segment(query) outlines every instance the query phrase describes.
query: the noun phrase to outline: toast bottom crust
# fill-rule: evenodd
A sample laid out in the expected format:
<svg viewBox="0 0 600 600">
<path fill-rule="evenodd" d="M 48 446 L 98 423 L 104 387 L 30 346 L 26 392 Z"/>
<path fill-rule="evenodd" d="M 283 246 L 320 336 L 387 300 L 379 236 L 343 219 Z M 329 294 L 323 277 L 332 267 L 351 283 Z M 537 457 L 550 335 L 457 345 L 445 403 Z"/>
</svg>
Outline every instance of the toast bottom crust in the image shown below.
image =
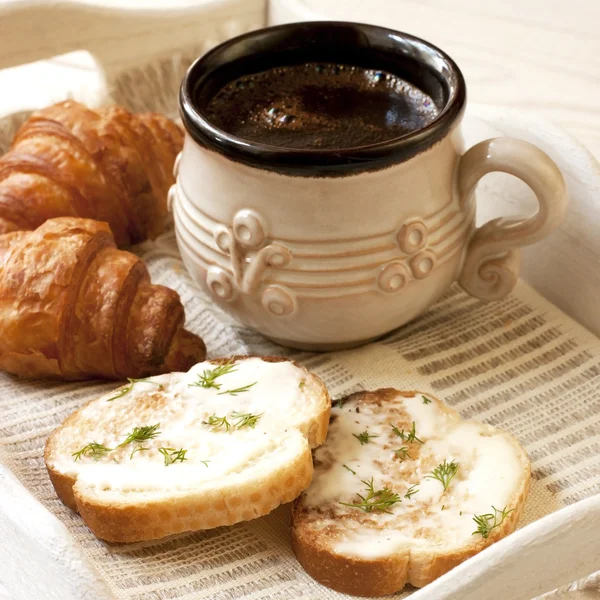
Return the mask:
<svg viewBox="0 0 600 600">
<path fill-rule="evenodd" d="M 360 559 L 339 554 L 324 546 L 319 538 L 309 534 L 294 524 L 291 531 L 291 541 L 293 550 L 300 564 L 311 577 L 320 583 L 338 592 L 362 597 L 384 596 L 396 593 L 407 585 L 420 588 L 432 582 L 463 562 L 514 531 L 520 518 L 529 488 L 528 479 L 522 491 L 516 510 L 509 515 L 500 528 L 494 531 L 487 540 L 482 539 L 477 545 L 464 550 L 445 554 L 431 552 L 415 554 L 408 552 L 374 560 Z M 296 501 L 294 505 L 292 521 L 295 522 Z"/>
<path fill-rule="evenodd" d="M 69 477 L 50 470 L 50 477 L 57 493 L 62 502 L 80 514 L 86 524 L 97 537 L 110 542 L 128 543 L 161 538 L 175 534 L 230 525 L 264 516 L 284 503 L 290 502 L 310 485 L 313 471 L 311 451 L 307 443 L 304 452 L 291 463 L 272 473 L 258 484 L 254 483 L 226 491 L 218 490 L 193 497 L 186 496 L 174 497 L 161 501 L 131 504 L 101 504 L 86 496 L 78 490 L 78 484 Z"/>
</svg>

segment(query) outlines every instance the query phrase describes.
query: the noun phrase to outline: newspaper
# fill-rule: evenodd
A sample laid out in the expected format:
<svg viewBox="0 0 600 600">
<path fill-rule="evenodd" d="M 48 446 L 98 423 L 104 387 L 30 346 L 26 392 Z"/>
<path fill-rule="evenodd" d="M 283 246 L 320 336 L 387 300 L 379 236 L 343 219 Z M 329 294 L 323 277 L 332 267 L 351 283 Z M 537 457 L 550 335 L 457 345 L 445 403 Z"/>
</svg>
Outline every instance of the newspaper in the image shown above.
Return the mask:
<svg viewBox="0 0 600 600">
<path fill-rule="evenodd" d="M 393 386 L 402 389 L 419 389 L 438 395 L 467 418 L 475 418 L 509 430 L 523 443 L 533 461 L 533 484 L 520 527 L 563 506 L 600 492 L 600 341 L 556 309 L 523 283 L 503 302 L 488 304 L 472 298 L 456 287 L 422 317 L 376 343 L 348 351 L 317 355 L 283 348 L 238 325 L 217 308 L 190 280 L 178 255 L 172 231 L 155 242 L 142 245 L 137 250 L 149 266 L 154 281 L 178 290 L 186 308 L 187 327 L 204 338 L 211 357 L 245 354 L 276 354 L 295 359 L 322 377 L 334 398 L 359 389 Z M 63 522 L 78 546 L 106 582 L 111 594 L 118 599 L 275 598 L 342 598 L 311 580 L 297 564 L 289 545 L 289 507 L 283 506 L 268 517 L 230 527 L 184 535 L 161 541 L 124 545 L 108 544 L 95 539 L 80 519 L 57 500 L 41 458 L 47 434 L 83 403 L 115 385 L 108 383 L 76 383 L 22 382 L 4 374 L 0 378 L 0 459 L 39 502 Z"/>
<path fill-rule="evenodd" d="M 212 304 L 187 275 L 177 250 L 172 230 L 154 242 L 146 243 L 134 249 L 146 262 L 155 281 L 178 291 L 186 308 L 187 328 L 203 337 L 211 357 L 246 354 L 275 354 L 295 359 L 322 377 L 334 398 L 358 390 L 387 386 L 431 392 L 459 411 L 464 418 L 477 419 L 511 431 L 527 449 L 533 463 L 533 482 L 520 527 L 575 501 L 600 493 L 600 341 L 521 282 L 505 301 L 488 304 L 470 297 L 456 286 L 425 315 L 375 343 L 349 351 L 319 354 L 290 350 L 271 343 L 258 334 L 240 326 Z M 267 517 L 233 526 L 182 535 L 163 540 L 125 545 L 109 544 L 95 539 L 77 515 L 59 503 L 46 472 L 42 454 L 47 435 L 80 405 L 115 386 L 110 383 L 23 382 L 0 373 L 0 596 L 18 580 L 34 591 L 27 599 L 48 598 L 85 600 L 248 599 L 336 599 L 345 597 L 321 586 L 305 574 L 295 559 L 289 543 L 289 506 L 282 506 Z M 174 114 L 173 88 L 186 61 L 182 59 L 163 86 L 162 67 L 155 67 L 153 77 L 146 77 L 147 89 L 139 85 L 139 73 L 130 74 L 115 85 L 115 98 L 134 109 L 157 109 Z M 0 148 L 5 146 L 21 115 L 0 127 Z M 405 598 L 413 592 L 408 589 L 394 598 Z M 146 104 L 140 101 L 142 88 Z"/>
</svg>

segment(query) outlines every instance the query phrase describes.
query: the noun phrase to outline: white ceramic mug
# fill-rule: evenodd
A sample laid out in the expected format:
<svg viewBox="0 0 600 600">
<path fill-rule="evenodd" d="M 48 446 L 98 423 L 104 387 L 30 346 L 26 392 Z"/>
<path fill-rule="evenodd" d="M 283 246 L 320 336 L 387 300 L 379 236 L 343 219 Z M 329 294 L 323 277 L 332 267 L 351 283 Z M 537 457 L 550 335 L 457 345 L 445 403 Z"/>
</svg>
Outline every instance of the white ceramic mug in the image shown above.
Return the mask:
<svg viewBox="0 0 600 600">
<path fill-rule="evenodd" d="M 539 148 L 508 137 L 485 141 L 464 152 L 460 126 L 466 100 L 465 82 L 457 66 L 446 54 L 421 39 L 378 27 L 349 23 L 313 22 L 284 25 L 252 32 L 222 44 L 193 63 L 182 84 L 180 98 L 181 115 L 187 131 L 184 149 L 176 166 L 177 182 L 170 194 L 179 247 L 188 271 L 219 305 L 241 322 L 282 344 L 299 348 L 324 350 L 355 346 L 376 338 L 412 320 L 442 296 L 456 279 L 472 295 L 485 300 L 498 300 L 512 291 L 519 274 L 519 247 L 539 241 L 556 228 L 564 216 L 567 200 L 563 178 L 555 164 Z M 313 150 L 275 147 L 239 138 L 216 127 L 205 117 L 207 103 L 223 85 L 243 75 L 286 64 L 314 62 L 351 64 L 390 71 L 425 90 L 441 109 L 433 123 L 393 140 L 356 148 Z M 490 171 L 503 171 L 519 177 L 535 191 L 539 202 L 538 214 L 524 219 L 496 219 L 475 230 L 475 207 L 472 193 L 479 179 Z"/>
</svg>

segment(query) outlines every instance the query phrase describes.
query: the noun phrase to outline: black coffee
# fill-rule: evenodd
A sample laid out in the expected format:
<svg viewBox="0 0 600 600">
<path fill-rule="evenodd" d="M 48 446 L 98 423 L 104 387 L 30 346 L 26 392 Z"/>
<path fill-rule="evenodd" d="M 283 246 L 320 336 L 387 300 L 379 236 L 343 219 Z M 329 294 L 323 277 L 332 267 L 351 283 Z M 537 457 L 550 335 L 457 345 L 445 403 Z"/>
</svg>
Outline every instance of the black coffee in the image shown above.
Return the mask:
<svg viewBox="0 0 600 600">
<path fill-rule="evenodd" d="M 431 97 L 412 84 L 387 72 L 333 64 L 308 63 L 301 65 L 280 67 L 259 73 L 242 77 L 228 84 L 211 99 L 208 108 L 208 118 L 216 126 L 241 138 L 275 146 L 302 149 L 342 149 L 372 144 L 392 139 L 422 128 L 435 119 L 439 112 Z"/>
</svg>

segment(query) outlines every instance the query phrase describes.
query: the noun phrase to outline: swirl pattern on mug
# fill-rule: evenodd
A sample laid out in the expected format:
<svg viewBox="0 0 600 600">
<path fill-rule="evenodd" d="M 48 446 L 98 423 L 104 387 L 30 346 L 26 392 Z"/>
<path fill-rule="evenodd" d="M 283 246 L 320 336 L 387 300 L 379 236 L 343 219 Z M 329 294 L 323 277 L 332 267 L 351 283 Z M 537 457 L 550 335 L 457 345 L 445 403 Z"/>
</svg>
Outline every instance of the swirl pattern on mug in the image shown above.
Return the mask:
<svg viewBox="0 0 600 600">
<path fill-rule="evenodd" d="M 520 249 L 512 249 L 503 256 L 490 258 L 487 254 L 487 248 L 481 246 L 470 251 L 467 256 L 459 281 L 461 285 L 470 295 L 490 301 L 501 299 L 510 293 L 517 284 L 520 264 Z"/>
<path fill-rule="evenodd" d="M 296 310 L 297 305 L 294 297 L 290 292 L 290 291 L 281 286 L 275 285 L 270 285 L 262 292 L 261 299 L 262 306 L 270 313 L 275 316 L 281 317 L 293 314 Z"/>
<path fill-rule="evenodd" d="M 219 267 L 212 266 L 207 270 L 206 281 L 209 289 L 213 295 L 222 300 L 226 301 L 230 301 L 234 299 L 236 294 L 236 290 L 231 275 Z"/>
<path fill-rule="evenodd" d="M 412 283 L 427 278 L 438 269 L 454 269 L 460 260 L 472 231 L 473 211 L 460 211 L 454 201 L 437 212 L 421 216 L 411 215 L 392 229 L 354 239 L 336 239 L 334 233 L 327 239 L 312 239 L 306 236 L 290 239 L 272 235 L 266 219 L 255 210 L 245 208 L 235 213 L 229 225 L 216 220 L 190 201 L 179 182 L 174 214 L 177 225 L 178 239 L 182 252 L 192 255 L 194 264 L 206 271 L 213 265 L 231 273 L 234 284 L 242 294 L 255 297 L 259 303 L 265 287 L 275 284 L 290 292 L 298 303 L 305 298 L 329 298 L 378 291 L 386 294 L 405 293 Z"/>
</svg>

